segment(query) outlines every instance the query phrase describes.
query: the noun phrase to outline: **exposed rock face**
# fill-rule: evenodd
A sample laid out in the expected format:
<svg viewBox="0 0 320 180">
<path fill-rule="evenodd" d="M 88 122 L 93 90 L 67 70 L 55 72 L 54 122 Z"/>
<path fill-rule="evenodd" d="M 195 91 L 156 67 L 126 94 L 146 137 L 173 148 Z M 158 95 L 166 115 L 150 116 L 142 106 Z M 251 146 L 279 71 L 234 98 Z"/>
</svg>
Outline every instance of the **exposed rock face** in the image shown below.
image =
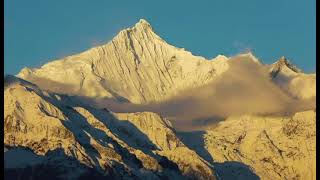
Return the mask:
<svg viewBox="0 0 320 180">
<path fill-rule="evenodd" d="M 150 112 L 114 114 L 106 109 L 96 109 L 89 107 L 80 107 L 75 104 L 65 104 L 62 96 L 41 91 L 34 85 L 22 80 L 12 77 L 7 77 L 6 88 L 4 92 L 5 101 L 4 128 L 4 144 L 11 148 L 5 152 L 6 161 L 13 161 L 11 154 L 25 153 L 32 159 L 41 159 L 40 163 L 34 164 L 26 162 L 21 167 L 19 163 L 17 165 L 7 164 L 7 173 L 11 176 L 17 173 L 28 173 L 25 168 L 41 169 L 41 162 L 46 162 L 44 168 L 48 171 L 53 168 L 58 168 L 55 176 L 64 175 L 69 178 L 79 178 L 88 174 L 92 171 L 100 177 L 112 177 L 118 179 L 140 179 L 159 179 L 173 177 L 180 179 L 190 178 L 205 179 L 215 179 L 213 168 L 193 151 L 187 148 L 176 136 L 169 122 L 163 119 L 156 114 Z M 59 172 L 69 164 L 75 170 L 68 172 Z M 29 150 L 35 154 L 29 154 Z M 57 165 L 56 161 L 61 161 Z M 13 147 L 21 147 L 16 149 Z"/>
<path fill-rule="evenodd" d="M 67 57 L 61 60 L 57 60 L 49 63 L 37 69 L 30 69 L 26 68 L 21 71 L 18 76 L 22 78 L 37 83 L 41 88 L 41 85 L 56 92 L 60 90 L 46 84 L 48 79 L 60 85 L 65 86 L 63 90 L 73 94 L 81 94 L 92 97 L 111 97 L 120 100 L 129 101 L 133 103 L 143 103 L 162 100 L 177 93 L 180 90 L 206 84 L 210 81 L 217 75 L 222 73 L 228 69 L 227 57 L 220 55 L 210 62 L 203 57 L 195 56 L 181 48 L 177 48 L 168 44 L 155 33 L 149 23 L 144 20 L 140 20 L 134 27 L 123 30 L 106 45 L 93 48 L 80 54 Z M 68 89 L 65 88 L 68 84 Z"/>
<path fill-rule="evenodd" d="M 215 161 L 219 162 L 232 161 L 242 162 L 252 167 L 261 179 L 315 179 L 316 169 L 316 120 L 314 111 L 297 112 L 293 117 L 271 117 L 251 116 L 231 117 L 220 123 L 217 127 L 210 130 L 204 135 L 205 147 Z"/>
</svg>

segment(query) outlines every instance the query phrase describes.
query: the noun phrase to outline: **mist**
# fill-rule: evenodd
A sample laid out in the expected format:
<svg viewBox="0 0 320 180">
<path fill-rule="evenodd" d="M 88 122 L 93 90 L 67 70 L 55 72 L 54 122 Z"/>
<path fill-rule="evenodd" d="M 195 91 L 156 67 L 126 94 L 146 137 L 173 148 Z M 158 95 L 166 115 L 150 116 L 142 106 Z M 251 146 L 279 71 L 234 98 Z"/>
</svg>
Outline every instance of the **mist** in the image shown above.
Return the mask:
<svg viewBox="0 0 320 180">
<path fill-rule="evenodd" d="M 316 107 L 315 98 L 304 100 L 300 100 L 293 97 L 284 91 L 272 81 L 268 71 L 268 67 L 255 62 L 250 59 L 243 56 L 237 56 L 232 58 L 228 61 L 230 68 L 211 83 L 204 86 L 186 90 L 178 93 L 178 95 L 169 98 L 163 102 L 151 103 L 142 105 L 129 103 L 124 103 L 110 98 L 98 99 L 82 96 L 79 90 L 72 86 L 41 79 L 32 79 L 31 81 L 38 85 L 42 89 L 50 90 L 57 93 L 70 94 L 75 94 L 78 99 L 86 103 L 99 108 L 107 108 L 114 112 L 135 112 L 148 111 L 155 112 L 171 121 L 175 129 L 184 131 L 204 129 L 221 121 L 230 116 L 235 116 L 247 114 L 281 116 L 294 114 L 295 112 L 313 109 Z"/>
<path fill-rule="evenodd" d="M 279 116 L 290 115 L 296 112 L 313 109 L 316 107 L 315 98 L 306 100 L 302 100 L 296 99 L 286 93 L 272 81 L 269 75 L 267 67 L 257 63 L 245 57 L 237 57 L 229 59 L 230 69 L 224 73 L 211 83 L 204 86 L 180 92 L 177 96 L 172 97 L 160 103 L 152 103 L 144 105 L 140 105 L 127 103 L 121 103 L 108 99 L 91 100 L 91 103 L 99 107 L 105 107 L 114 112 L 128 112 L 149 111 L 156 112 L 162 116 L 170 119 L 177 130 L 199 130 L 214 124 L 230 116 L 234 116 L 246 114 Z"/>
</svg>

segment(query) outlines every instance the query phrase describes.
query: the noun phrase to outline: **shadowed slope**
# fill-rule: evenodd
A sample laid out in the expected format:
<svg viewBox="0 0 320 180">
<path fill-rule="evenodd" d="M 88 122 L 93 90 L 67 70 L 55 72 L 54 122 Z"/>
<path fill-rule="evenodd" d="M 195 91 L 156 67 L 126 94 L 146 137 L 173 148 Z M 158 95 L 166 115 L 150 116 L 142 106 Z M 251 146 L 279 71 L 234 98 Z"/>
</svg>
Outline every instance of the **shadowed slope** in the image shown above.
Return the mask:
<svg viewBox="0 0 320 180">
<path fill-rule="evenodd" d="M 61 148 L 66 155 L 74 158 L 82 164 L 93 169 L 104 176 L 109 176 L 110 168 L 115 170 L 117 178 L 148 178 L 159 179 L 171 177 L 175 177 L 175 179 L 183 179 L 189 177 L 204 179 L 214 179 L 213 169 L 206 164 L 196 153 L 186 147 L 175 135 L 168 123 L 154 113 L 143 112 L 139 113 L 120 114 L 112 113 L 105 109 L 97 109 L 86 106 L 77 106 L 70 101 L 69 104 L 64 104 L 66 96 L 62 96 L 45 92 L 35 87 L 31 88 L 25 86 L 21 83 L 9 84 L 4 93 L 5 97 L 5 129 L 5 135 L 4 144 L 10 146 L 18 146 L 29 147 L 38 155 L 45 156 L 48 152 Z M 73 176 L 82 176 L 81 172 L 75 171 Z M 67 162 L 70 160 L 61 158 L 61 161 Z M 151 130 L 156 128 L 158 132 Z M 190 157 L 186 159 L 182 157 Z"/>
</svg>

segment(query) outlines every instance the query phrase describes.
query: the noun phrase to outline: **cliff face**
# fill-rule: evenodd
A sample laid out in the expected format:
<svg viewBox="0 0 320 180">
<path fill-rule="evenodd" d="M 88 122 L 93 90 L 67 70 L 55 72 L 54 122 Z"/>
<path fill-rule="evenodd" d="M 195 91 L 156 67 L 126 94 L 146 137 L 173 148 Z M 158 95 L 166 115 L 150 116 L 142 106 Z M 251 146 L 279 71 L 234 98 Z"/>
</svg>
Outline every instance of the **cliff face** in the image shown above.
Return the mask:
<svg viewBox="0 0 320 180">
<path fill-rule="evenodd" d="M 116 114 L 104 109 L 96 109 L 89 107 L 63 103 L 66 96 L 48 93 L 25 81 L 12 77 L 8 77 L 4 93 L 5 101 L 4 128 L 4 143 L 8 148 L 5 154 L 7 174 L 28 172 L 25 168 L 46 168 L 50 169 L 57 168 L 56 177 L 65 176 L 71 178 L 85 176 L 94 171 L 100 177 L 129 178 L 142 178 L 161 179 L 167 177 L 185 178 L 194 177 L 201 179 L 214 179 L 213 168 L 195 153 L 184 145 L 176 136 L 168 121 L 151 112 L 127 113 Z M 14 156 L 26 156 L 26 161 L 14 163 Z M 68 166 L 75 171 L 59 172 Z M 29 156 L 31 162 L 26 162 Z"/>
</svg>

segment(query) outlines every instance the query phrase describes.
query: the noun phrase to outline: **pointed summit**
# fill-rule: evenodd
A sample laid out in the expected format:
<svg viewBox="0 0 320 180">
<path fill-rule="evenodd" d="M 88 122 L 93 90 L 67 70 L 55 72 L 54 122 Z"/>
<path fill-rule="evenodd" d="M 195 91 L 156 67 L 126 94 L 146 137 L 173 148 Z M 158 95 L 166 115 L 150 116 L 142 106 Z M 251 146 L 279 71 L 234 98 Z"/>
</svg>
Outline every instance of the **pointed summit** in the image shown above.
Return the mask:
<svg viewBox="0 0 320 180">
<path fill-rule="evenodd" d="M 143 26 L 147 26 L 151 27 L 150 23 L 148 22 L 146 22 L 148 21 L 144 19 L 140 19 L 136 24 L 135 26 L 140 26 L 138 25 Z"/>
<path fill-rule="evenodd" d="M 277 61 L 278 62 L 273 63 L 270 71 L 273 78 L 275 77 L 281 72 L 288 75 L 294 75 L 298 73 L 302 73 L 302 70 L 298 68 L 287 59 L 283 56 Z"/>
<path fill-rule="evenodd" d="M 135 25 L 130 27 L 123 30 L 121 31 L 137 31 L 135 30 L 142 31 L 153 31 L 153 29 L 149 22 L 144 19 L 140 19 Z"/>
<path fill-rule="evenodd" d="M 302 70 L 298 68 L 287 59 L 283 56 L 274 64 L 274 65 L 281 69 L 284 67 L 286 67 L 293 71 L 297 73 L 301 73 L 302 71 Z"/>
<path fill-rule="evenodd" d="M 144 19 L 140 19 L 134 26 L 134 27 L 130 29 L 136 29 L 142 31 L 152 31 L 153 33 L 153 29 L 149 22 L 148 22 Z"/>
<path fill-rule="evenodd" d="M 289 64 L 291 64 L 289 60 L 288 60 L 283 56 L 282 55 L 276 63 L 277 64 L 281 65 L 281 66 Z"/>
<path fill-rule="evenodd" d="M 283 61 L 281 62 L 289 61 L 283 56 L 282 55 L 278 61 Z"/>
<path fill-rule="evenodd" d="M 118 35 L 113 38 L 116 39 L 131 39 L 131 36 L 135 36 L 135 39 L 141 41 L 146 38 L 149 40 L 153 40 L 153 38 L 156 38 L 161 39 L 154 31 L 152 27 L 149 22 L 148 22 L 144 19 L 140 19 L 135 25 L 125 29 L 121 30 L 118 34 Z"/>
</svg>

